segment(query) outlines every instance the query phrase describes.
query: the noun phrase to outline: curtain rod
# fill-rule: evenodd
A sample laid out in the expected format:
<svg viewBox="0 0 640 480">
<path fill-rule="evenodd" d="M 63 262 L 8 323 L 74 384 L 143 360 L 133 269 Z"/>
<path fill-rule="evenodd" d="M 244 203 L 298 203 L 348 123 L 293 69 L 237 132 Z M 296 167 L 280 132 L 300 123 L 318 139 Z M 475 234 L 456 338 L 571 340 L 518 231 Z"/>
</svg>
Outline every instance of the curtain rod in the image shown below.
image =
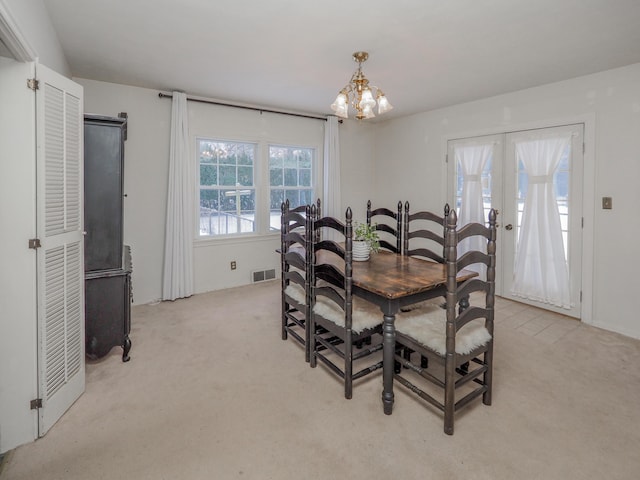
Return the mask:
<svg viewBox="0 0 640 480">
<path fill-rule="evenodd" d="M 308 115 L 289 112 L 256 107 L 233 104 L 216 101 L 193 98 L 187 97 L 188 101 L 231 107 L 257 111 L 261 113 L 265 112 L 300 117 L 305 118 L 316 119 L 326 121 L 327 117 Z M 159 98 L 173 98 L 173 95 L 160 92 L 159 95 L 158 93 Z"/>
</svg>

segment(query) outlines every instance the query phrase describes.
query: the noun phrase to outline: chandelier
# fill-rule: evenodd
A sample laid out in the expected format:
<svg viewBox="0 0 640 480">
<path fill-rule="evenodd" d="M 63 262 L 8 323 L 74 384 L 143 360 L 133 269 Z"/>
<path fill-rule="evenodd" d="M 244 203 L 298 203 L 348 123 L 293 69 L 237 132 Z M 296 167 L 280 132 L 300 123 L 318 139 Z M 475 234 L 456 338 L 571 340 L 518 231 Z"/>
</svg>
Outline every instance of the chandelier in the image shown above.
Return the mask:
<svg viewBox="0 0 640 480">
<path fill-rule="evenodd" d="M 362 63 L 368 59 L 368 53 L 360 51 L 353 54 L 354 61 L 358 62 L 358 68 L 352 76 L 350 81 L 339 93 L 331 107 L 338 117 L 344 118 L 348 118 L 348 108 L 350 104 L 356 111 L 356 119 L 366 119 L 375 117 L 374 108 L 378 104 L 378 114 L 383 114 L 393 108 L 384 94 L 378 87 L 369 85 L 369 81 L 362 72 Z"/>
</svg>

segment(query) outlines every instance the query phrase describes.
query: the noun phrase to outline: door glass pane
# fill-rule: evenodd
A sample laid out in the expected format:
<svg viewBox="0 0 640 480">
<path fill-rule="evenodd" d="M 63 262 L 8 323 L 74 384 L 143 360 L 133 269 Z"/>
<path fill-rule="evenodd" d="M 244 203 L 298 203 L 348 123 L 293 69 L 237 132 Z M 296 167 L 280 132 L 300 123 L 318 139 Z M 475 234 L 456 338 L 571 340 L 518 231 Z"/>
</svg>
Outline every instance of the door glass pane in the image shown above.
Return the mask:
<svg viewBox="0 0 640 480">
<path fill-rule="evenodd" d="M 488 218 L 489 211 L 492 207 L 492 199 L 493 179 L 492 173 L 493 163 L 493 154 L 492 152 L 485 164 L 481 175 L 482 195 L 484 218 Z M 459 215 L 462 201 L 464 179 L 462 167 L 459 162 L 456 165 L 457 178 L 456 181 L 456 196 L 455 205 L 457 214 Z"/>
<path fill-rule="evenodd" d="M 570 177 L 569 166 L 569 159 L 571 155 L 571 145 L 569 144 L 563 153 L 562 158 L 554 174 L 554 179 L 553 186 L 556 198 L 561 224 L 565 258 L 568 262 L 569 254 L 568 232 L 569 228 L 569 181 Z M 527 195 L 529 179 L 522 161 L 517 159 L 518 165 L 517 176 L 518 180 L 517 199 L 517 215 L 516 238 L 520 238 L 525 199 Z"/>
</svg>

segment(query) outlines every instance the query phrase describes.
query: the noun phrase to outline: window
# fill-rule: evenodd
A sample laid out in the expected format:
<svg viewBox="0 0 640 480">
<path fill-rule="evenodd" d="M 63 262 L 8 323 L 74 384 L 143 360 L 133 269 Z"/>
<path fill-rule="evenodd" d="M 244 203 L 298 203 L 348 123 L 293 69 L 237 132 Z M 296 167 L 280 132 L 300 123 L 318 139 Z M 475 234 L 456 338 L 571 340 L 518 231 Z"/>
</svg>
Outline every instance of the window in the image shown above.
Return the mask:
<svg viewBox="0 0 640 480">
<path fill-rule="evenodd" d="M 282 202 L 288 199 L 292 208 L 302 205 L 314 203 L 313 176 L 313 166 L 314 150 L 310 148 L 269 145 L 270 207 L 270 229 L 275 230 L 280 230 L 280 215 Z"/>
<path fill-rule="evenodd" d="M 199 237 L 207 237 L 275 232 L 280 230 L 281 203 L 287 198 L 292 207 L 313 203 L 315 198 L 315 149 L 308 147 L 277 145 L 272 144 L 267 146 L 261 143 L 197 138 L 199 170 Z M 260 152 L 267 152 L 269 158 L 262 160 Z"/>
<path fill-rule="evenodd" d="M 206 236 L 256 232 L 256 193 L 254 175 L 257 145 L 253 143 L 244 143 L 203 139 L 198 139 L 200 194 L 199 235 Z"/>
</svg>

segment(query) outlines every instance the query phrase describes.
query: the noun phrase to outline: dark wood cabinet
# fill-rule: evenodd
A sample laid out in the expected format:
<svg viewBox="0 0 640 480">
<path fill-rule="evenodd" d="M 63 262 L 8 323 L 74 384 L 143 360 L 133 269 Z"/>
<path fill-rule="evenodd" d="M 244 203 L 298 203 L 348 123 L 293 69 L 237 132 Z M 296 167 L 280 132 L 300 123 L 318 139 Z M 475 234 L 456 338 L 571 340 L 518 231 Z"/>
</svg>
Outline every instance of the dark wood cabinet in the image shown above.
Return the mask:
<svg viewBox="0 0 640 480">
<path fill-rule="evenodd" d="M 84 179 L 85 261 L 85 350 L 88 357 L 94 359 L 105 356 L 115 345 L 123 348 L 123 361 L 129 361 L 130 339 L 131 272 L 130 251 L 123 246 L 124 179 L 124 145 L 127 119 L 94 115 L 84 115 Z"/>
</svg>

